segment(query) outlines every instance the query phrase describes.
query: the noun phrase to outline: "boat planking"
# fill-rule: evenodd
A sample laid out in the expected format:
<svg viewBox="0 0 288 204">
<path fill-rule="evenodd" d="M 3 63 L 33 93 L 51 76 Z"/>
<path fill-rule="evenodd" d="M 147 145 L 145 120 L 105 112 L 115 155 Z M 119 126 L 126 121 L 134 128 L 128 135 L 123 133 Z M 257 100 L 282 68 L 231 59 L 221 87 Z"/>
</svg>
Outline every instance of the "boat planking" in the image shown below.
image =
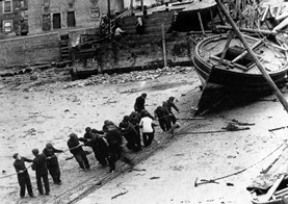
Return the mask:
<svg viewBox="0 0 288 204">
<path fill-rule="evenodd" d="M 245 49 L 241 42 L 237 37 L 233 37 L 228 48 L 223 55 L 224 49 L 230 34 L 221 34 L 208 37 L 199 42 L 194 49 L 193 62 L 197 73 L 203 85 L 203 89 L 202 96 L 198 105 L 198 112 L 201 112 L 216 106 L 224 101 L 228 98 L 233 103 L 236 101 L 249 102 L 272 93 L 272 90 L 268 83 L 262 75 L 252 58 Z M 246 40 L 258 57 L 272 79 L 278 87 L 282 87 L 288 68 L 286 52 L 279 46 L 274 44 L 266 39 L 260 39 L 245 35 Z"/>
</svg>

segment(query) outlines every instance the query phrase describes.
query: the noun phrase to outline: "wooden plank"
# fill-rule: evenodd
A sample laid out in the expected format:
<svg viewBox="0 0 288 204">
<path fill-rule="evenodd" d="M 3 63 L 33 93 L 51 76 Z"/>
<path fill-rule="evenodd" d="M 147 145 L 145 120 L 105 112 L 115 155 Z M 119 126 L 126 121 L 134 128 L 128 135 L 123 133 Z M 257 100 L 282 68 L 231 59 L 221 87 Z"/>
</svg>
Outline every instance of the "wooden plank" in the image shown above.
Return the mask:
<svg viewBox="0 0 288 204">
<path fill-rule="evenodd" d="M 248 51 L 246 50 L 231 61 L 233 62 L 231 63 L 235 63 L 236 62 L 247 55 L 248 53 Z M 256 48 L 262 43 L 263 43 L 263 40 L 260 40 L 256 42 L 251 48 L 252 50 Z"/>
<path fill-rule="evenodd" d="M 200 26 L 201 30 L 204 36 L 205 35 L 206 35 L 203 23 L 202 19 L 201 14 L 200 12 L 197 12 L 197 14 Z"/>
<path fill-rule="evenodd" d="M 232 31 L 230 31 L 229 34 L 228 39 L 225 45 L 219 61 L 219 66 L 223 65 L 222 64 L 222 62 L 224 58 L 225 57 L 231 42 L 234 36 L 234 32 Z"/>
</svg>

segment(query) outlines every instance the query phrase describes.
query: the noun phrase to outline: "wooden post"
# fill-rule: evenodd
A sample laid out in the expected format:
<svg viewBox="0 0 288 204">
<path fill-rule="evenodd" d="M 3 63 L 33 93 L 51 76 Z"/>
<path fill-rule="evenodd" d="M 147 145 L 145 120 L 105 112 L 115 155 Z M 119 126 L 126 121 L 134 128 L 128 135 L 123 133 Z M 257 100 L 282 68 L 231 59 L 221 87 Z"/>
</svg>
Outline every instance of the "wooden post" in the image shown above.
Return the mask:
<svg viewBox="0 0 288 204">
<path fill-rule="evenodd" d="M 278 88 L 274 82 L 268 74 L 265 69 L 262 65 L 260 61 L 253 51 L 249 46 L 245 39 L 229 14 L 222 3 L 221 0 L 215 0 L 225 16 L 228 21 L 232 27 L 234 31 L 238 36 L 244 46 L 255 62 L 256 64 L 263 76 L 267 81 L 274 93 L 278 99 L 282 104 L 288 114 L 288 104 L 287 102 Z"/>
<path fill-rule="evenodd" d="M 210 8 L 209 10 L 211 19 L 212 29 L 216 28 L 215 27 L 214 21 L 213 10 Z"/>
<path fill-rule="evenodd" d="M 134 11 L 133 6 L 133 0 L 130 0 L 130 4 L 131 14 L 132 15 Z"/>
<path fill-rule="evenodd" d="M 108 29 L 109 29 L 108 33 L 110 36 L 111 30 L 111 7 L 110 9 L 111 5 L 110 2 L 111 4 L 110 0 L 107 0 L 107 14 L 109 22 L 108 23 Z"/>
<path fill-rule="evenodd" d="M 234 36 L 234 32 L 232 31 L 230 31 L 228 37 L 228 39 L 226 43 L 223 51 L 220 58 L 219 63 L 218 65 L 221 66 L 224 58 L 225 57 L 230 44 Z"/>
<path fill-rule="evenodd" d="M 161 24 L 162 38 L 162 43 L 163 53 L 164 67 L 167 67 L 167 62 L 166 49 L 165 34 L 165 30 L 164 23 Z"/>
<path fill-rule="evenodd" d="M 144 5 L 143 1 L 145 0 L 141 0 L 141 9 L 143 16 L 144 14 Z"/>
<path fill-rule="evenodd" d="M 202 19 L 200 11 L 198 11 L 197 14 L 200 26 L 201 30 L 203 34 L 204 36 L 205 34 L 205 29 L 204 28 Z"/>
</svg>

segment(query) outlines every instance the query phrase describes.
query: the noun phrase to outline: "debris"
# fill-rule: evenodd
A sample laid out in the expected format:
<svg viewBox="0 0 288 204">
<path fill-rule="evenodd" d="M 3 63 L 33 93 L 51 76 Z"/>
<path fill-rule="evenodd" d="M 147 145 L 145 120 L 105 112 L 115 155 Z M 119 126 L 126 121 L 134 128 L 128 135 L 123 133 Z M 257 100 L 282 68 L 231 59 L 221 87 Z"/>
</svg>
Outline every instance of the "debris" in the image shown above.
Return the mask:
<svg viewBox="0 0 288 204">
<path fill-rule="evenodd" d="M 121 192 L 111 197 L 111 199 L 114 199 L 118 197 L 126 194 L 127 193 L 129 192 L 127 191 L 123 191 L 125 192 Z"/>
<path fill-rule="evenodd" d="M 256 124 L 254 123 L 247 123 L 239 122 L 238 120 L 234 119 L 232 119 L 232 122 L 236 123 L 237 125 L 244 126 L 252 126 Z"/>
<path fill-rule="evenodd" d="M 234 186 L 234 184 L 229 182 L 225 184 L 228 186 Z"/>
<path fill-rule="evenodd" d="M 271 132 L 278 130 L 288 128 L 288 126 L 284 126 L 280 127 L 267 130 Z"/>
<path fill-rule="evenodd" d="M 220 128 L 228 131 L 232 131 L 247 130 L 251 128 L 248 127 L 244 128 L 240 128 L 236 126 L 236 125 L 232 123 L 228 123 L 228 125 L 226 127 Z"/>
<path fill-rule="evenodd" d="M 150 180 L 155 180 L 161 178 L 159 177 L 151 177 Z"/>
<path fill-rule="evenodd" d="M 146 171 L 146 169 L 143 169 L 133 168 L 132 171 Z"/>
</svg>

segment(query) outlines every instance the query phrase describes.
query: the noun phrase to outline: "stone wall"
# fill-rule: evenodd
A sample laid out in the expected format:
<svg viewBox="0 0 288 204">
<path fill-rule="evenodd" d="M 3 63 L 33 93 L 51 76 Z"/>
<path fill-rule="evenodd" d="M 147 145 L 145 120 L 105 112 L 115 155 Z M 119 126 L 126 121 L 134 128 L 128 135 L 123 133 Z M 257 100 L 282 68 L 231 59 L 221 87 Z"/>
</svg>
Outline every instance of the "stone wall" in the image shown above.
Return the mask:
<svg viewBox="0 0 288 204">
<path fill-rule="evenodd" d="M 60 54 L 59 45 L 59 40 L 58 33 L 51 33 L 47 34 L 43 34 L 35 36 L 20 37 L 2 40 L 0 40 L 0 69 L 19 67 L 23 67 L 31 65 L 37 65 L 50 63 L 59 59 L 59 52 Z"/>
</svg>

